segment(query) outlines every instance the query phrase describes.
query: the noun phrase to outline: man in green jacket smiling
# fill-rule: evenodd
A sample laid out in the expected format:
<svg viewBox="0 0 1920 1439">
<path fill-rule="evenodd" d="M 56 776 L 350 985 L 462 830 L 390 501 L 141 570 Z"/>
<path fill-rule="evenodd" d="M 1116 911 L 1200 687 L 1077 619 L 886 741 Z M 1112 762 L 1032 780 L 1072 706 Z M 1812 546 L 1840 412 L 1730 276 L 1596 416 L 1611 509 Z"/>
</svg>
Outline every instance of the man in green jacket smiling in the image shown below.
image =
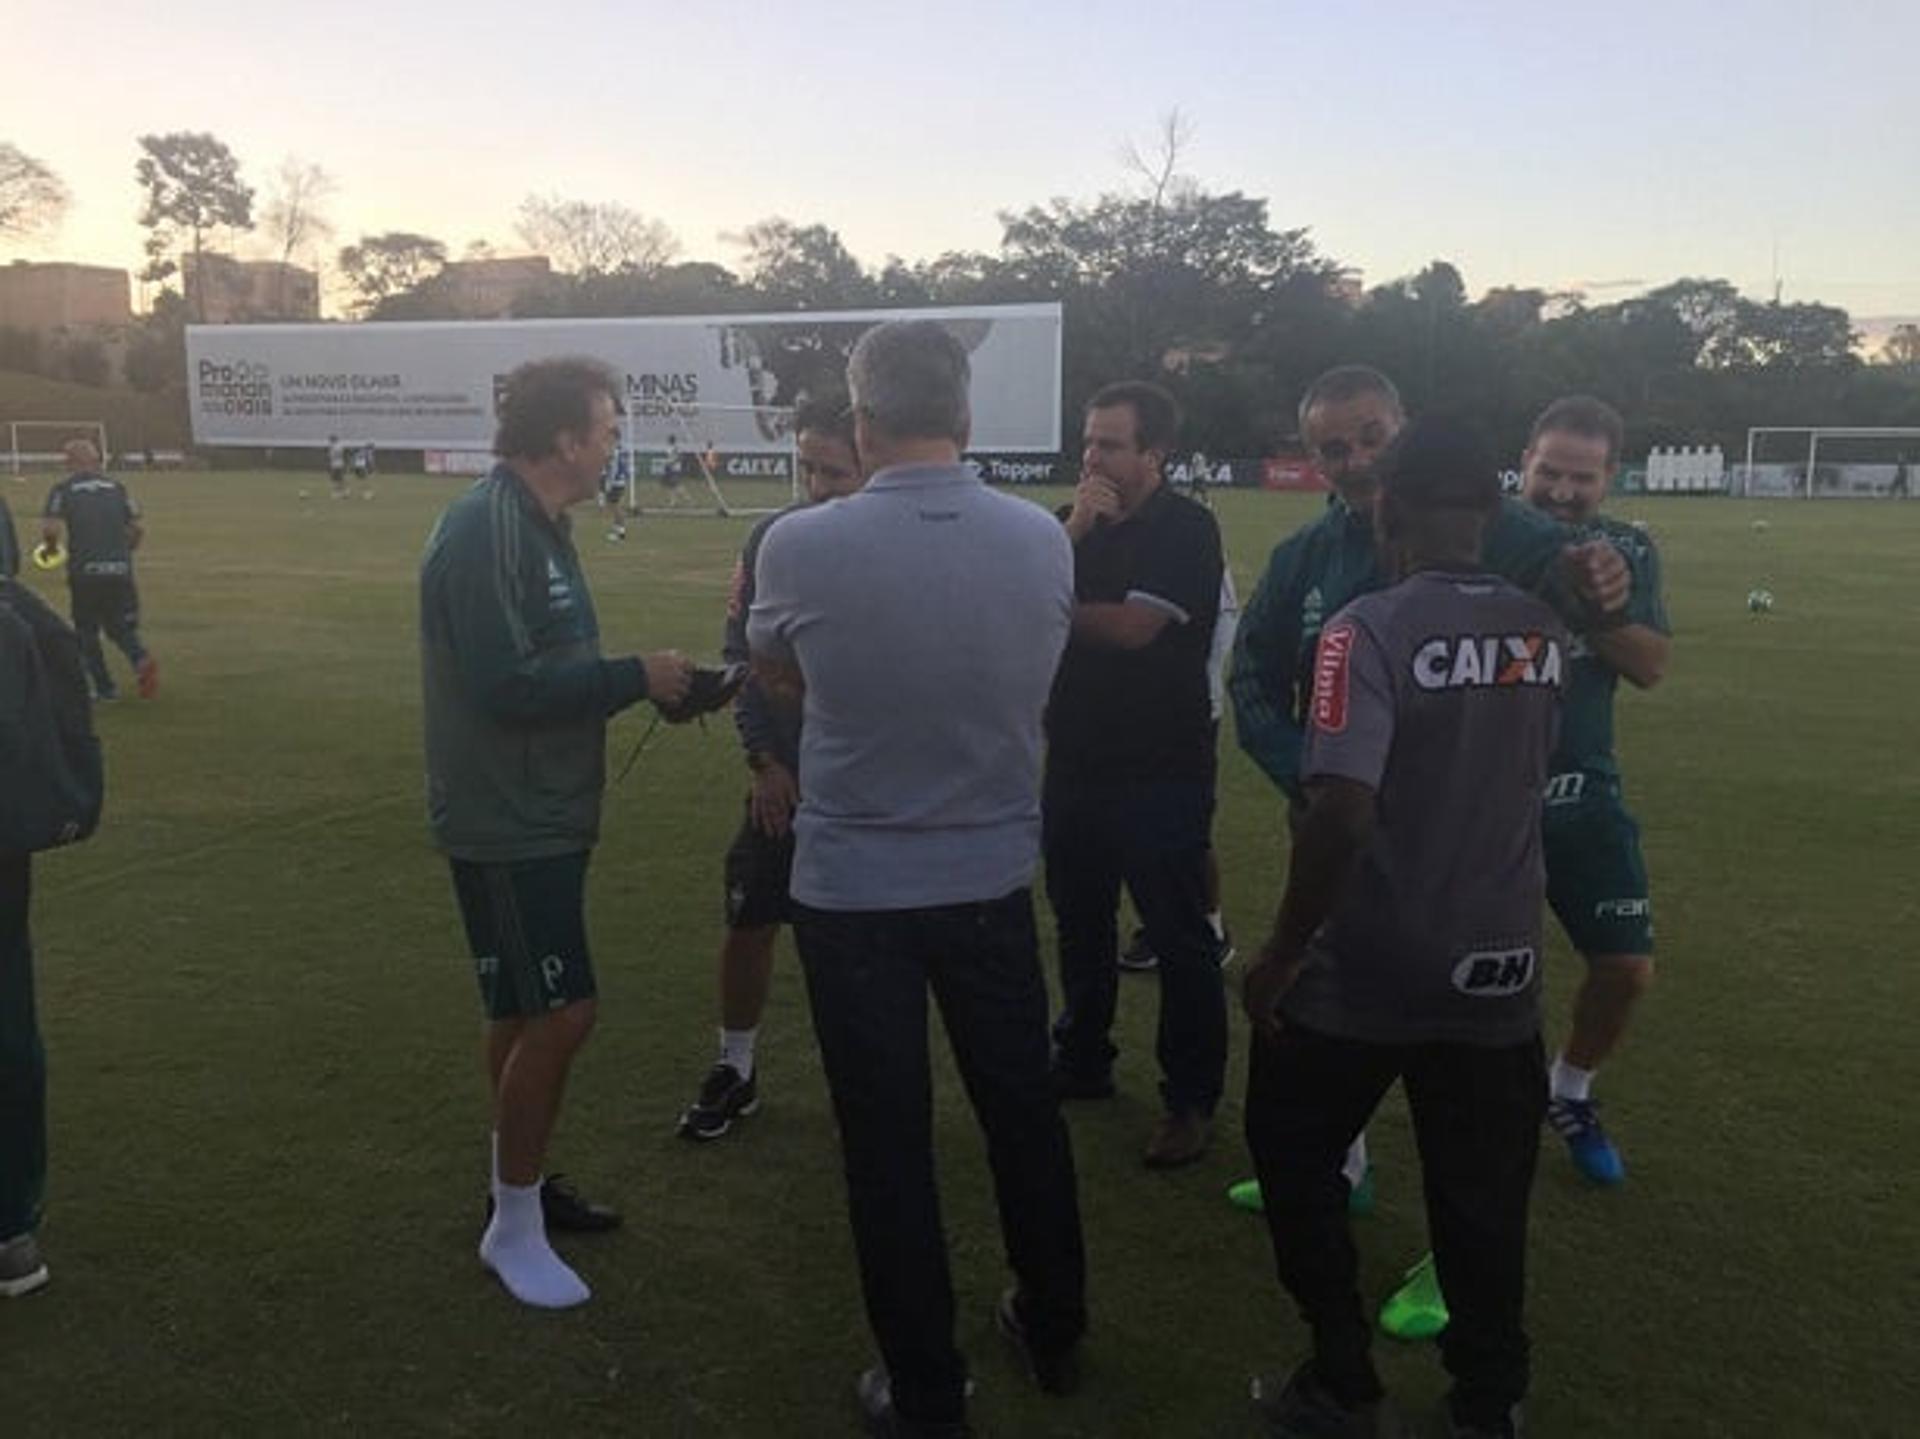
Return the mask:
<svg viewBox="0 0 1920 1439">
<path fill-rule="evenodd" d="M 479 1248 L 482 1259 L 516 1298 L 535 1307 L 564 1308 L 586 1301 L 589 1287 L 551 1250 L 547 1228 L 610 1228 L 618 1217 L 543 1179 L 542 1167 L 571 1062 L 594 1024 L 596 988 L 584 928 L 584 885 L 590 852 L 598 837 L 607 717 L 645 698 L 669 708 L 686 694 L 691 666 L 675 651 L 607 659 L 600 654 L 596 616 L 564 511 L 592 495 L 619 438 L 619 378 L 595 361 L 542 359 L 509 374 L 500 400 L 495 469 L 447 508 L 429 540 L 421 571 L 421 623 L 429 819 L 437 845 L 448 857 L 487 1015 L 485 1049 L 494 1120 L 492 1214 Z"/>
</svg>

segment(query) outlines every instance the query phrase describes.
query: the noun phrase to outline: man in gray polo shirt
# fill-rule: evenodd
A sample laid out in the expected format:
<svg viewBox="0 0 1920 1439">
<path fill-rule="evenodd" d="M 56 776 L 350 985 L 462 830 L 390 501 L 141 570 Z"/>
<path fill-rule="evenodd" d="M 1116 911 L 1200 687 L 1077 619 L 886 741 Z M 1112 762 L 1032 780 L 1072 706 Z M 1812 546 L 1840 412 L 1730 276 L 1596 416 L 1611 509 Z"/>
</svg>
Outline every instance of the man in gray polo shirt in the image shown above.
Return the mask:
<svg viewBox="0 0 1920 1439">
<path fill-rule="evenodd" d="M 1499 481 L 1486 451 L 1470 433 L 1445 420 L 1421 420 L 1406 428 L 1387 457 L 1375 523 L 1403 578 L 1395 587 L 1356 599 L 1329 622 L 1319 643 L 1302 774 L 1308 796 L 1275 929 L 1245 977 L 1245 1003 L 1254 1028 L 1245 1119 L 1281 1278 L 1313 1332 L 1313 1356 L 1285 1382 L 1255 1381 L 1255 1401 L 1279 1434 L 1375 1434 L 1383 1392 L 1368 1353 L 1371 1326 L 1360 1305 L 1341 1165 L 1347 1147 L 1395 1079 L 1404 1080 L 1419 1144 L 1436 1266 L 1454 1316 L 1440 1347 L 1455 1384 L 1446 1407 L 1450 1435 L 1515 1436 L 1530 1363 L 1522 1320 L 1527 1204 L 1547 1091 L 1539 1032 L 1539 956 L 1544 883 L 1539 804 L 1555 733 L 1568 637 L 1552 609 L 1478 567 L 1483 526 L 1499 507 Z"/>
<path fill-rule="evenodd" d="M 953 1341 L 954 1306 L 933 1167 L 927 995 L 931 987 L 988 1144 L 1005 1245 L 1018 1281 L 1002 1298 L 996 1320 L 1043 1389 L 1070 1387 L 1072 1353 L 1084 1328 L 1084 1259 L 1071 1153 L 1049 1076 L 1047 1012 L 1030 892 L 1040 838 L 1041 716 L 1073 615 L 1073 561 L 1065 532 L 1044 509 L 991 491 L 959 460 L 969 432 L 969 363 L 962 345 L 933 321 L 886 324 L 863 336 L 848 365 L 859 452 L 873 476 L 860 492 L 836 504 L 793 514 L 765 536 L 747 635 L 763 684 L 804 691 L 792 921 L 842 1139 L 850 1211 L 868 1315 L 884 1364 L 861 1375 L 856 1391 L 870 1432 L 887 1436 L 964 1434 L 966 1366 Z"/>
</svg>

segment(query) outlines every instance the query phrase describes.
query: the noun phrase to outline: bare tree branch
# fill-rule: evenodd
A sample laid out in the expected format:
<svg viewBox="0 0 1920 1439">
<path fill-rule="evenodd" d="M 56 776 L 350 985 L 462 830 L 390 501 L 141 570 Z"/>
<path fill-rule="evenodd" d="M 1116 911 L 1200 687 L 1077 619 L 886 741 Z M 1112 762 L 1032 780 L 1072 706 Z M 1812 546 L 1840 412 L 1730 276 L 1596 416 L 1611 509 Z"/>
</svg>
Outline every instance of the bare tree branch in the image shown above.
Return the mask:
<svg viewBox="0 0 1920 1439">
<path fill-rule="evenodd" d="M 556 195 L 528 195 L 520 205 L 515 229 L 528 246 L 552 258 L 559 269 L 577 274 L 650 273 L 664 266 L 678 253 L 679 243 L 667 226 L 617 202 L 591 202 L 565 199 Z"/>
<path fill-rule="evenodd" d="M 263 216 L 263 227 L 275 245 L 282 268 L 290 265 L 296 253 L 332 238 L 335 229 L 325 212 L 325 204 L 339 189 L 332 176 L 320 165 L 290 155 L 281 163 L 270 186 L 269 195 Z"/>
<path fill-rule="evenodd" d="M 71 202 L 70 192 L 52 169 L 9 142 L 0 142 L 0 235 L 22 235 L 56 227 Z"/>
<path fill-rule="evenodd" d="M 1123 166 L 1139 176 L 1147 186 L 1151 206 L 1156 212 L 1162 207 L 1170 190 L 1178 188 L 1180 159 L 1192 144 L 1196 128 L 1177 106 L 1161 117 L 1152 152 L 1143 152 L 1132 138 L 1125 141 L 1119 153 Z"/>
</svg>

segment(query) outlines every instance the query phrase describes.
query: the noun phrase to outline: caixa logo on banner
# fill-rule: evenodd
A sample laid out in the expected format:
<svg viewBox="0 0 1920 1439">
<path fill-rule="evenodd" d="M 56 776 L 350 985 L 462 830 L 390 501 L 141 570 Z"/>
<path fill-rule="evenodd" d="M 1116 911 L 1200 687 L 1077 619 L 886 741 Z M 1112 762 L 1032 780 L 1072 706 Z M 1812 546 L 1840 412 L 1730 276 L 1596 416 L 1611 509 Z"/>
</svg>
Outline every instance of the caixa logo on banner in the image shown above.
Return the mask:
<svg viewBox="0 0 1920 1439">
<path fill-rule="evenodd" d="M 198 365 L 196 376 L 200 410 L 204 413 L 219 415 L 268 416 L 273 414 L 273 373 L 267 364 L 254 361 L 217 361 L 202 359 Z"/>
</svg>

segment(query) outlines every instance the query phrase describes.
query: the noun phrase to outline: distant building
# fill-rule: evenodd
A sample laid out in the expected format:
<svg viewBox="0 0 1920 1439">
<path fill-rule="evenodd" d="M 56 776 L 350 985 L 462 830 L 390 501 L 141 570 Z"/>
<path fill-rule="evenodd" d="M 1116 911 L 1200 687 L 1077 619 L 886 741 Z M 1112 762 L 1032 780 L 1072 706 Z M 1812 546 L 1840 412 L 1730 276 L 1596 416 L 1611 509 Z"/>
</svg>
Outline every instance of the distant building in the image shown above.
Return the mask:
<svg viewBox="0 0 1920 1439">
<path fill-rule="evenodd" d="M 432 283 L 436 297 L 449 315 L 461 318 L 490 319 L 509 317 L 519 297 L 545 283 L 553 273 L 549 259 L 542 255 L 474 259 L 448 262 Z"/>
<path fill-rule="evenodd" d="M 130 277 L 124 269 L 70 263 L 17 261 L 0 268 L 0 326 L 45 333 L 52 331 L 119 328 L 132 322 Z"/>
<path fill-rule="evenodd" d="M 182 281 L 191 316 L 210 324 L 273 320 L 311 320 L 319 318 L 319 282 L 315 271 L 273 260 L 242 260 L 223 254 L 204 252 L 197 258 L 190 253 L 182 257 Z"/>
</svg>

